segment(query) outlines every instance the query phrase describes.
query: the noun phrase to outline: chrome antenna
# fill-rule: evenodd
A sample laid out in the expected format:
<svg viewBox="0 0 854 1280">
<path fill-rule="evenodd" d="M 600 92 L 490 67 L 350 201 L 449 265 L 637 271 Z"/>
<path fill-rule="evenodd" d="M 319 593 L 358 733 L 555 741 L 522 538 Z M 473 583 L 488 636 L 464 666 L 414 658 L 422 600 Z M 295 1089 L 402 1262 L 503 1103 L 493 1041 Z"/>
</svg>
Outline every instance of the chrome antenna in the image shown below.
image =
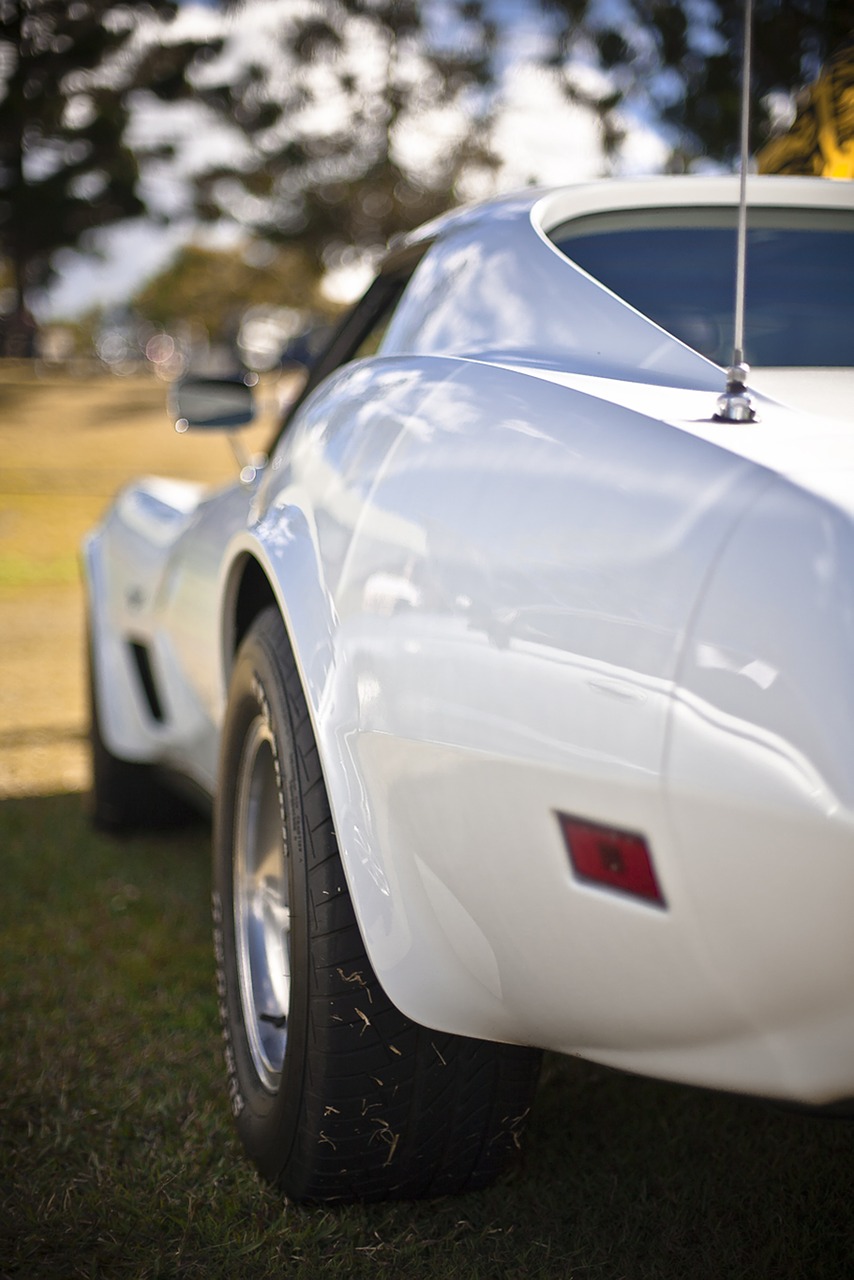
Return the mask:
<svg viewBox="0 0 854 1280">
<path fill-rule="evenodd" d="M 749 161 L 749 136 L 752 47 L 752 0 L 745 0 L 741 106 L 740 185 L 737 240 L 735 312 L 734 321 L 734 347 L 732 363 L 727 372 L 726 390 L 718 399 L 716 419 L 729 422 L 754 421 L 756 416 L 746 385 L 750 367 L 744 362 L 744 328 L 747 226 L 747 173 Z"/>
</svg>

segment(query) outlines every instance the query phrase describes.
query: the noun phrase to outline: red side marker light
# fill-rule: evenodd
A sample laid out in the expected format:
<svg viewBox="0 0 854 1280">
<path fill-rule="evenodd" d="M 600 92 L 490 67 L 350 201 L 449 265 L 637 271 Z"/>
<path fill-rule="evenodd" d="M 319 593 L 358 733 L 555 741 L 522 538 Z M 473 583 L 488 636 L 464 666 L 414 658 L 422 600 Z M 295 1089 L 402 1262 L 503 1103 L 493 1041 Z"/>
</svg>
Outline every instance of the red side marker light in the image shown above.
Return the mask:
<svg viewBox="0 0 854 1280">
<path fill-rule="evenodd" d="M 581 882 L 620 891 L 663 907 L 667 905 L 658 884 L 649 849 L 645 840 L 642 836 L 563 814 L 557 814 L 574 874 Z"/>
</svg>

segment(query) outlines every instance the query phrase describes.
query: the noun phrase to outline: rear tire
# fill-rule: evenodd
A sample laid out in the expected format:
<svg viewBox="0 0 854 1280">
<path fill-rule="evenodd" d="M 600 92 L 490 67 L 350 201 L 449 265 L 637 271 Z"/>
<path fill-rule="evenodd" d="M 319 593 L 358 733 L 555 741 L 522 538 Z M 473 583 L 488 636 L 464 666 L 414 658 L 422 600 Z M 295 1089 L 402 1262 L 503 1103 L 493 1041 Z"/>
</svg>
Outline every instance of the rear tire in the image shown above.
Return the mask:
<svg viewBox="0 0 854 1280">
<path fill-rule="evenodd" d="M 466 1191 L 489 1184 L 516 1154 L 536 1084 L 539 1052 L 428 1031 L 404 1017 L 386 997 L 367 959 L 343 873 L 307 707 L 281 618 L 270 608 L 256 620 L 237 657 L 224 724 L 219 792 L 215 803 L 213 912 L 218 985 L 232 1107 L 242 1144 L 260 1172 L 296 1201 L 410 1198 Z"/>
</svg>

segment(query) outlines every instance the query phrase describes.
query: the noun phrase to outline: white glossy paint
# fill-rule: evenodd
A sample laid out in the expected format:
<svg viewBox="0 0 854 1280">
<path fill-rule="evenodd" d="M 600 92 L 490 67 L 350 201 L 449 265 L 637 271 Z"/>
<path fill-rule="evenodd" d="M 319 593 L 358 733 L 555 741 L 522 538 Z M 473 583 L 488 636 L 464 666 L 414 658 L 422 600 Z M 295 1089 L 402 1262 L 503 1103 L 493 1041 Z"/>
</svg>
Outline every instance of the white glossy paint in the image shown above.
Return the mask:
<svg viewBox="0 0 854 1280">
<path fill-rule="evenodd" d="M 542 232 L 578 212 L 666 203 L 732 201 L 732 181 L 606 183 L 508 201 L 438 223 L 439 240 L 418 268 L 377 358 L 344 366 L 314 393 L 282 440 L 259 484 L 204 499 L 141 487 L 124 496 L 87 547 L 109 745 L 132 758 L 163 759 L 211 786 L 227 673 L 228 606 L 247 554 L 262 564 L 285 616 L 310 703 L 346 871 L 371 958 L 391 997 L 414 1019 L 452 1031 L 543 1045 L 662 1076 L 816 1102 L 854 1093 L 854 935 L 846 923 L 854 882 L 854 680 L 854 504 L 852 423 L 819 419 L 760 398 L 760 423 L 733 426 L 710 422 L 721 371 L 604 290 L 555 251 Z M 574 880 L 555 815 L 559 810 L 646 834 L 668 906 L 665 911 Z M 124 636 L 151 641 L 175 716 L 153 729 L 130 686 Z M 751 200 L 853 205 L 847 188 L 789 180 L 751 182 Z M 130 584 L 146 603 L 128 613 Z"/>
<path fill-rule="evenodd" d="M 134 674 L 127 640 L 147 642 L 151 639 L 166 557 L 190 523 L 205 490 L 201 485 L 146 476 L 120 493 L 99 527 L 88 536 L 83 549 L 84 567 L 90 601 L 90 628 L 102 734 L 113 753 L 125 758 L 145 762 L 159 757 L 170 735 L 148 715 Z"/>
</svg>

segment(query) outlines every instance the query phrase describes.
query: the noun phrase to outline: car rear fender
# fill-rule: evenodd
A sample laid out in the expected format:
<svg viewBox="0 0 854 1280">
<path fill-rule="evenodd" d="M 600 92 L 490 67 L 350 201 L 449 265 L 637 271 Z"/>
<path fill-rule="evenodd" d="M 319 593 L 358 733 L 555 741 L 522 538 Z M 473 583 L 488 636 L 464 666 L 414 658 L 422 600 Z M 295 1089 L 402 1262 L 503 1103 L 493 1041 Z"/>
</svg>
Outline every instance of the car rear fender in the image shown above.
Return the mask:
<svg viewBox="0 0 854 1280">
<path fill-rule="evenodd" d="M 441 363 L 424 396 L 388 424 L 386 464 L 350 470 L 346 480 L 361 494 L 355 526 L 341 518 L 343 481 L 333 468 L 285 467 L 263 515 L 233 542 L 225 590 L 224 654 L 230 664 L 249 556 L 262 568 L 287 627 L 309 706 L 345 871 L 366 947 L 379 977 L 397 1007 L 424 1024 L 495 1039 L 529 1038 L 521 968 L 506 920 L 516 917 L 520 888 L 550 913 L 571 967 L 580 930 L 567 929 L 555 892 L 572 893 L 553 809 L 570 811 L 583 791 L 589 817 L 614 815 L 605 800 L 621 795 L 636 807 L 621 809 L 627 828 L 651 830 L 658 809 L 666 703 L 691 607 L 731 525 L 769 479 L 760 469 L 623 408 L 604 410 L 587 396 L 538 384 L 537 414 L 524 422 L 489 405 L 519 405 L 521 374 L 466 362 Z M 548 615 L 549 637 L 500 634 L 503 604 L 529 575 L 500 576 L 499 563 L 547 566 L 539 600 L 548 598 L 549 546 L 575 548 L 562 567 L 560 611 L 566 635 Z M 583 587 L 593 580 L 609 666 L 585 661 L 597 652 L 575 636 L 590 622 Z M 478 569 L 481 551 L 497 569 L 472 579 L 486 601 L 483 613 L 472 612 L 459 570 Z M 449 739 L 444 688 L 466 670 L 472 674 Z M 444 536 L 450 562 L 443 570 L 425 528 L 413 524 L 422 508 Z M 585 709 L 607 739 L 601 751 L 587 751 L 576 712 Z M 532 813 L 544 856 L 519 859 Z M 488 485 L 466 483 L 479 457 L 489 459 Z M 538 732 L 529 733 L 531 708 L 521 675 L 538 695 Z M 576 922 L 588 919 L 580 892 Z M 617 960 L 613 983 L 626 985 Z M 511 549 L 523 540 L 527 562 Z"/>
<path fill-rule="evenodd" d="M 850 1021 L 845 1024 L 846 1047 L 829 1050 L 819 1037 L 796 1054 L 786 1048 L 788 1032 L 800 1019 L 831 1022 L 850 1007 L 850 978 L 854 957 L 850 915 L 854 819 L 854 684 L 851 677 L 854 634 L 854 522 L 849 514 L 780 477 L 746 512 L 718 561 L 686 640 L 671 718 L 666 773 L 669 816 L 683 855 L 680 865 L 686 896 L 696 905 L 696 942 L 724 990 L 737 994 L 777 1051 L 794 1097 L 801 1093 L 800 1071 L 811 1076 L 823 1052 L 821 1073 L 832 1077 L 831 1061 L 850 1062 Z"/>
<path fill-rule="evenodd" d="M 283 617 L 310 708 L 314 711 L 322 704 L 331 665 L 335 612 L 332 598 L 326 586 L 314 539 L 305 513 L 295 505 L 277 505 L 256 527 L 238 533 L 225 560 L 221 640 L 223 671 L 223 688 L 227 689 L 236 652 L 243 637 L 257 614 L 269 603 L 275 603 Z M 241 606 L 248 575 L 259 570 L 265 582 L 258 579 L 251 604 Z"/>
</svg>

